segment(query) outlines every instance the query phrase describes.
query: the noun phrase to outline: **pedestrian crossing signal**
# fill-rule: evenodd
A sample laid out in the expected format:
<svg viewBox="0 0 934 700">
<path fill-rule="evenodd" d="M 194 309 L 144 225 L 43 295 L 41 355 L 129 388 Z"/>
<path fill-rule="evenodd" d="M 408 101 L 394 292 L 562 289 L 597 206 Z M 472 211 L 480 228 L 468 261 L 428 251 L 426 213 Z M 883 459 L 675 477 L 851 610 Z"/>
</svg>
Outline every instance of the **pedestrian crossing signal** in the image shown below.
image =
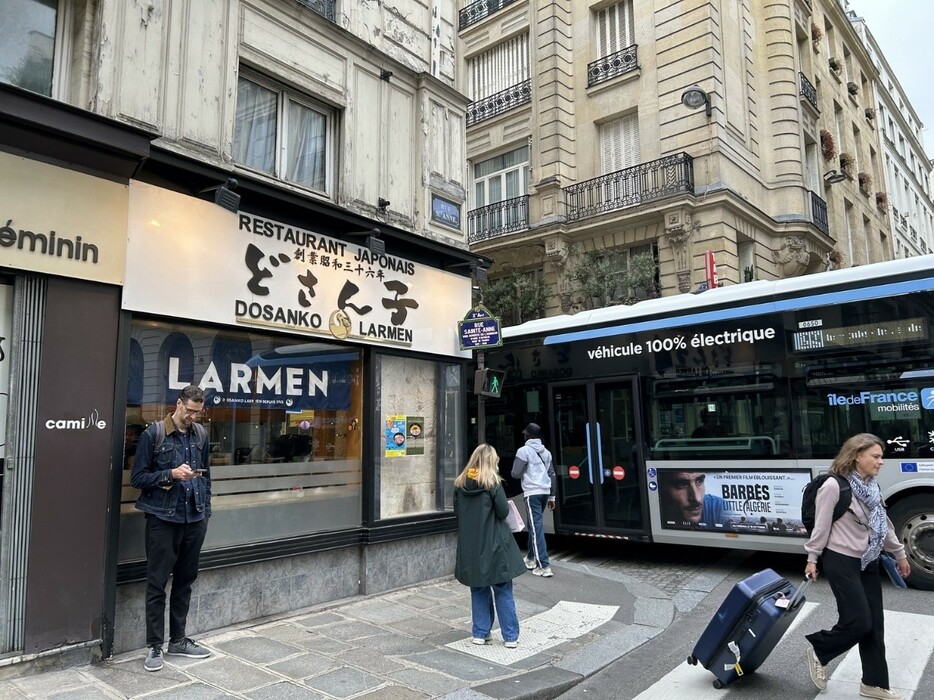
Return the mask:
<svg viewBox="0 0 934 700">
<path fill-rule="evenodd" d="M 483 396 L 500 397 L 506 375 L 505 371 L 486 368 L 475 371 L 474 393 Z"/>
</svg>

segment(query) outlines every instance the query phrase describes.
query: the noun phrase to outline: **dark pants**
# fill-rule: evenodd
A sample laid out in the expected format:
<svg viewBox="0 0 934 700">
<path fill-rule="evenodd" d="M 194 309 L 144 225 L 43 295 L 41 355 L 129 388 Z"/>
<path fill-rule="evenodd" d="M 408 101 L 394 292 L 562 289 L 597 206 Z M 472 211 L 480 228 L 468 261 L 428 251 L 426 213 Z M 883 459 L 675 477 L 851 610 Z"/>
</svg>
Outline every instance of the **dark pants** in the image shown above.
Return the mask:
<svg viewBox="0 0 934 700">
<path fill-rule="evenodd" d="M 858 644 L 862 667 L 862 683 L 886 689 L 890 686 L 885 654 L 883 601 L 878 560 L 870 563 L 863 572 L 860 568 L 860 559 L 825 550 L 821 557 L 824 574 L 828 580 L 836 600 L 839 618 L 832 630 L 823 630 L 806 636 L 822 666 Z"/>
<path fill-rule="evenodd" d="M 146 591 L 146 646 L 162 645 L 164 640 L 166 587 L 171 574 L 173 579 L 170 601 L 169 629 L 171 641 L 180 641 L 186 637 L 186 622 L 190 604 L 192 583 L 197 579 L 200 553 L 207 531 L 207 518 L 194 523 L 172 523 L 161 520 L 155 516 L 147 514 L 146 519 L 147 584 Z"/>
</svg>

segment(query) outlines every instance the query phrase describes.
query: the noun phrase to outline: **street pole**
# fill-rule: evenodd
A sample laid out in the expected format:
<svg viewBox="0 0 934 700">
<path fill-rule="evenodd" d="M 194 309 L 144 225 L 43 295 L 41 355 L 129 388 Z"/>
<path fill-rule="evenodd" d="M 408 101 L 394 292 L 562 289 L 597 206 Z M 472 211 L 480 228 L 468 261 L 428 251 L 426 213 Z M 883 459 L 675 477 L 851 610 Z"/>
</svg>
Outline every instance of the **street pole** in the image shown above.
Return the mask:
<svg viewBox="0 0 934 700">
<path fill-rule="evenodd" d="M 485 396 L 481 393 L 477 393 L 477 426 L 478 444 L 482 444 L 486 442 L 485 435 Z M 479 349 L 476 356 L 477 371 L 482 371 L 485 367 L 485 351 Z"/>
</svg>

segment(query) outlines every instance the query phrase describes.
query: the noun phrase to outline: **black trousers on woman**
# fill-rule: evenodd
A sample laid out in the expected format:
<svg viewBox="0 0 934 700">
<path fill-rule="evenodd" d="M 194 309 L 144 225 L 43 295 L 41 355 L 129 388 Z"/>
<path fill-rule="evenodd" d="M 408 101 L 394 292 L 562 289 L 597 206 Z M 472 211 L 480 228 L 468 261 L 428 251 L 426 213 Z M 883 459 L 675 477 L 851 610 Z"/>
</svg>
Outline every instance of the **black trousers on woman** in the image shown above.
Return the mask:
<svg viewBox="0 0 934 700">
<path fill-rule="evenodd" d="M 831 550 L 824 550 L 821 559 L 824 575 L 829 582 L 836 601 L 839 619 L 832 629 L 819 631 L 806 636 L 821 664 L 826 665 L 832 660 L 858 644 L 862 667 L 862 682 L 866 685 L 889 689 L 889 679 L 884 640 L 884 615 L 879 560 L 870 563 L 865 570 L 861 570 L 860 559 L 840 554 Z"/>
</svg>

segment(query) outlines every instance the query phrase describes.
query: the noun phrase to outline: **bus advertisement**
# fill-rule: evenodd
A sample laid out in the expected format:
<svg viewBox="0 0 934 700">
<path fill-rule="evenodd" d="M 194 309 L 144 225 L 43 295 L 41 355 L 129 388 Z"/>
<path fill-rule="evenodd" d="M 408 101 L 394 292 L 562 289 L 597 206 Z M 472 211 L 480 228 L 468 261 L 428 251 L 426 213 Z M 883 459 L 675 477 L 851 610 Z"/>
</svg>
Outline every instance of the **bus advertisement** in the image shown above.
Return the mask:
<svg viewBox="0 0 934 700">
<path fill-rule="evenodd" d="M 774 281 L 759 281 L 543 319 L 503 329 L 504 346 L 486 352 L 486 366 L 506 373 L 505 389 L 498 399 L 485 399 L 486 435 L 508 464 L 517 447 L 522 426 L 532 421 L 542 425 L 544 442 L 553 453 L 559 484 L 553 531 L 559 534 L 802 553 L 806 534 L 801 523 L 801 492 L 811 477 L 827 470 L 842 442 L 855 433 L 871 432 L 885 443 L 885 464 L 879 478 L 890 516 L 910 556 L 914 587 L 934 588 L 934 255 Z"/>
</svg>

